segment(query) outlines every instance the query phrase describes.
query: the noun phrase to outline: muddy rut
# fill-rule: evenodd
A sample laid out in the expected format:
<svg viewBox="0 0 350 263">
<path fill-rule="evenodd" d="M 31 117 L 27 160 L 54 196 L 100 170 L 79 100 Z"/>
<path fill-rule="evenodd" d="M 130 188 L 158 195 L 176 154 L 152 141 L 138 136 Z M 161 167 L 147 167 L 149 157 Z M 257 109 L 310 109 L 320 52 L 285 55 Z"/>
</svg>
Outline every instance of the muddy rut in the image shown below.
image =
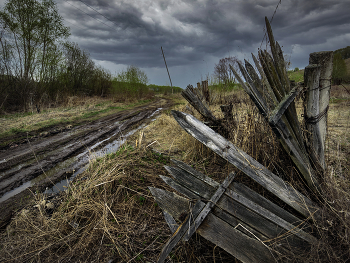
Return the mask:
<svg viewBox="0 0 350 263">
<path fill-rule="evenodd" d="M 142 124 L 147 123 L 163 110 L 171 106 L 172 102 L 164 99 L 159 99 L 148 104 L 131 109 L 133 110 L 122 111 L 117 113 L 83 125 L 77 126 L 73 128 L 69 127 L 58 128 L 43 132 L 38 136 L 31 139 L 13 144 L 11 148 L 0 151 L 0 197 L 8 192 L 21 186 L 40 176 L 42 179 L 29 188 L 42 190 L 67 177 L 67 174 L 72 173 L 75 163 L 69 165 L 63 169 L 59 169 L 45 178 L 44 173 L 51 170 L 59 164 L 71 158 L 80 154 L 93 146 L 94 150 L 102 147 L 126 134 L 129 130 Z M 1 208 L 7 207 L 11 202 L 15 202 L 18 197 L 23 197 L 23 193 L 19 193 L 0 204 Z"/>
</svg>

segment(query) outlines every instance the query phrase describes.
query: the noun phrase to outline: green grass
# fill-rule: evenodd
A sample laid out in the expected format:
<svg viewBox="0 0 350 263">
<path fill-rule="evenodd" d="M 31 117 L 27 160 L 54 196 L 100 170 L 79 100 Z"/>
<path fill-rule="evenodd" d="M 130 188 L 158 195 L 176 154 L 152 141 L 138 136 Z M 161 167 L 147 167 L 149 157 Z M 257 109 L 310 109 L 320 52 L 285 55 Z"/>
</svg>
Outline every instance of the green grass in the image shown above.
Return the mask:
<svg viewBox="0 0 350 263">
<path fill-rule="evenodd" d="M 292 70 L 288 71 L 288 77 L 290 80 L 294 80 L 296 83 L 299 82 L 303 82 L 304 80 L 304 69 L 296 71 Z"/>
<path fill-rule="evenodd" d="M 80 106 L 74 107 L 66 107 L 59 110 L 55 109 L 55 115 L 51 115 L 49 110 L 40 114 L 28 112 L 26 113 L 18 113 L 3 115 L 1 117 L 4 122 L 2 123 L 3 127 L 2 131 L 0 133 L 0 139 L 15 135 L 16 134 L 24 133 L 36 130 L 46 129 L 58 125 L 68 125 L 66 124 L 78 125 L 83 121 L 91 120 L 92 121 L 110 114 L 129 109 L 151 102 L 153 99 L 144 99 L 133 103 L 114 106 L 113 105 L 107 106 L 110 102 L 94 103 L 95 107 L 103 107 L 98 109 L 89 110 L 89 103 L 82 110 Z M 11 141 L 6 142 L 2 142 L 1 145 L 6 144 Z"/>
<path fill-rule="evenodd" d="M 330 99 L 330 103 L 335 103 L 333 104 L 349 101 L 350 99 L 350 98 L 337 98 L 331 97 Z"/>
</svg>

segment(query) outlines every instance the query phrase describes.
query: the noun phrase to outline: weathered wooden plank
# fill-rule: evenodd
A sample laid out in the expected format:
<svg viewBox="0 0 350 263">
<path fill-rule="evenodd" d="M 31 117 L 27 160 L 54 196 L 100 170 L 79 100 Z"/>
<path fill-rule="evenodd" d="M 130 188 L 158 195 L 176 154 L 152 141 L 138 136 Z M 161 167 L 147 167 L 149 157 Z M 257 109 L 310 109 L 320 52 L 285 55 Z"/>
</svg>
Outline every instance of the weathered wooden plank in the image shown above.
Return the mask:
<svg viewBox="0 0 350 263">
<path fill-rule="evenodd" d="M 233 180 L 234 178 L 234 173 L 230 173 L 229 175 L 224 181 L 218 188 L 215 193 L 207 203 L 206 205 L 197 217 L 193 223 L 190 227 L 189 230 L 184 237 L 184 241 L 188 241 L 189 239 L 198 228 L 205 218 L 209 213 L 214 206 L 221 197 L 222 195 Z"/>
<path fill-rule="evenodd" d="M 259 92 L 254 83 L 245 69 L 241 63 L 242 62 L 237 62 L 238 65 L 242 74 L 246 80 L 248 85 L 249 85 L 251 92 L 251 98 L 255 98 L 253 100 L 263 116 L 267 116 L 266 115 L 268 111 L 268 107 L 267 104 Z M 232 66 L 231 71 L 234 71 L 233 67 Z"/>
<path fill-rule="evenodd" d="M 237 182 L 233 182 L 235 183 L 231 184 L 230 189 L 235 191 L 238 194 L 250 200 L 281 218 L 299 228 L 311 234 L 314 233 L 314 232 L 310 225 L 304 220 L 302 220 L 290 213 L 280 207 L 264 197 L 258 194 L 243 184 Z"/>
<path fill-rule="evenodd" d="M 268 263 L 275 262 L 274 258 L 268 247 L 262 242 L 258 240 L 249 237 L 242 233 L 238 230 L 233 228 L 227 223 L 212 214 L 209 214 L 206 219 L 198 229 L 197 232 L 205 238 L 209 240 L 213 243 L 217 245 L 235 257 L 239 260 L 245 263 L 252 262 L 257 262 L 261 263 L 268 262 Z"/>
<path fill-rule="evenodd" d="M 171 162 L 175 164 L 178 167 L 187 172 L 195 177 L 211 186 L 215 187 L 215 188 L 219 186 L 219 183 L 214 180 L 211 178 L 203 174 L 187 164 L 181 161 L 175 159 L 171 159 Z"/>
<path fill-rule="evenodd" d="M 252 228 L 257 230 L 262 234 L 270 239 L 274 239 L 280 236 L 287 239 L 287 240 L 292 246 L 302 248 L 308 246 L 309 239 L 314 238 L 307 236 L 308 240 L 303 237 L 304 231 L 299 238 L 286 233 L 293 231 L 294 227 L 299 232 L 299 228 L 284 220 L 280 221 L 278 216 L 270 212 L 264 212 L 268 209 L 261 208 L 263 212 L 260 211 L 259 206 L 252 201 L 248 202 L 245 197 L 236 198 L 238 194 L 234 196 L 228 192 L 218 201 L 217 205 L 227 213 L 232 215 Z M 206 194 L 207 192 L 211 192 L 210 187 L 202 181 L 195 180 L 197 185 L 196 187 L 196 193 L 201 196 Z M 178 183 L 183 184 L 193 180 L 193 177 L 186 175 L 186 170 L 181 173 L 179 171 L 175 179 L 177 179 L 183 175 L 186 179 Z M 182 188 L 177 187 L 177 189 L 181 194 Z M 168 177 L 167 182 L 172 181 Z M 189 185 L 193 185 L 192 181 Z M 278 218 L 277 222 L 274 218 Z"/>
<path fill-rule="evenodd" d="M 277 84 L 272 76 L 272 71 L 269 66 L 268 63 L 266 56 L 264 51 L 260 50 L 258 53 L 259 59 L 261 63 L 263 70 L 268 81 L 275 96 L 278 102 L 279 101 L 283 98 L 283 96 L 277 87 Z"/>
<path fill-rule="evenodd" d="M 307 218 L 317 212 L 318 208 L 312 201 L 300 193 L 266 168 L 261 164 L 240 149 L 205 125 L 192 116 L 188 114 L 176 111 L 171 111 L 174 117 L 183 129 L 187 131 L 188 133 L 234 165 L 259 184 L 302 214 Z"/>
<path fill-rule="evenodd" d="M 255 238 L 252 238 L 244 234 L 239 230 L 242 228 L 237 226 L 237 230 L 229 224 L 218 218 L 210 212 L 207 217 L 197 230 L 197 233 L 208 240 L 219 246 L 238 259 L 245 263 L 248 262 L 273 262 L 274 259 L 268 247 Z M 171 213 L 179 210 L 182 212 L 189 211 L 184 207 L 188 206 L 188 200 L 170 192 L 160 189 L 149 187 L 156 201 L 162 209 L 167 209 L 171 206 L 178 206 L 179 208 L 172 209 L 170 214 L 177 219 L 179 219 L 177 214 Z M 171 199 L 175 197 L 176 203 Z"/>
<path fill-rule="evenodd" d="M 184 222 L 183 222 L 169 239 L 163 247 L 157 261 L 159 263 L 163 263 L 171 251 L 182 238 L 188 229 L 192 218 L 196 218 L 205 205 L 202 201 L 197 201 L 192 210 L 186 218 Z"/>
<path fill-rule="evenodd" d="M 228 213 L 228 212 L 216 207 L 212 210 L 215 216 L 216 216 L 223 220 L 234 227 L 235 227 L 239 224 L 240 224 L 245 228 L 242 228 L 238 229 L 247 235 L 253 238 L 255 236 L 262 240 L 266 240 L 271 239 L 267 237 L 269 236 L 264 235 L 260 232 L 245 223 L 244 222 L 233 215 Z M 180 193 L 183 194 L 191 199 L 198 199 L 203 198 L 195 194 L 189 190 L 185 187 L 179 184 L 171 178 L 164 176 L 160 176 L 168 185 L 172 187 Z"/>
<path fill-rule="evenodd" d="M 255 212 L 274 223 L 282 228 L 304 240 L 310 243 L 311 244 L 317 242 L 317 239 L 313 236 L 296 227 L 288 222 L 277 216 L 268 210 L 258 205 L 252 201 L 247 198 L 244 197 L 231 190 L 228 190 L 226 194 L 232 198 L 234 200 L 241 203 L 242 204 L 246 207 Z"/>
<path fill-rule="evenodd" d="M 207 200 L 211 198 L 215 192 L 215 189 L 208 186 L 203 183 L 198 179 L 185 172 L 184 172 L 178 168 L 169 166 L 164 166 L 167 171 L 174 177 L 177 182 L 189 189 L 194 193 L 198 195 Z"/>
<path fill-rule="evenodd" d="M 291 92 L 286 96 L 283 99 L 277 106 L 273 111 L 271 114 L 269 121 L 270 124 L 275 126 L 281 118 L 284 113 L 291 103 L 294 101 L 295 97 L 299 94 L 302 89 L 302 87 L 298 86 L 294 88 L 293 88 Z"/>
<path fill-rule="evenodd" d="M 187 88 L 181 92 L 182 95 L 198 112 L 205 118 L 212 121 L 212 122 L 216 122 L 217 120 L 213 114 L 211 112 L 195 94 L 188 88 Z"/>
<path fill-rule="evenodd" d="M 178 228 L 178 225 L 175 220 L 167 211 L 163 210 L 163 214 L 166 221 L 169 227 L 171 232 L 174 233 L 175 233 Z"/>
<path fill-rule="evenodd" d="M 281 61 L 277 51 L 276 44 L 276 42 L 274 38 L 271 26 L 266 16 L 265 19 L 266 27 L 270 43 L 271 51 L 276 67 L 275 67 L 277 75 L 276 75 L 279 79 L 281 83 L 281 86 L 280 86 L 283 96 L 285 96 L 289 91 L 289 85 L 288 81 L 286 84 L 286 81 L 283 75 L 282 70 L 285 66 L 283 61 Z"/>
<path fill-rule="evenodd" d="M 152 187 L 148 187 L 152 194 L 156 199 L 157 204 L 164 210 L 177 219 L 179 219 L 180 216 L 183 212 L 188 210 L 189 204 L 189 200 L 176 194 L 165 190 Z"/>
<path fill-rule="evenodd" d="M 263 93 L 265 96 L 269 96 L 269 100 L 270 102 L 271 100 L 275 107 L 276 106 L 278 101 L 274 93 L 273 92 L 269 82 L 268 81 L 267 77 L 260 64 L 256 57 L 255 57 L 253 53 L 252 52 L 252 57 L 256 67 L 258 70 L 262 79 L 263 85 L 264 88 Z"/>
<path fill-rule="evenodd" d="M 171 178 L 166 176 L 159 175 L 162 180 L 167 184 L 173 188 L 173 189 L 191 199 L 199 199 L 204 198 L 199 195 L 196 194 L 186 187 L 178 183 Z"/>
<path fill-rule="evenodd" d="M 230 189 L 234 191 L 238 194 L 250 200 L 268 210 L 277 216 L 292 224 L 301 228 L 310 233 L 314 232 L 313 231 L 310 225 L 304 220 L 298 218 L 262 196 L 258 194 L 243 184 L 237 182 L 233 182 L 229 187 Z M 209 177 L 199 172 L 192 167 L 180 161 L 172 159 L 171 161 L 178 167 L 185 171 L 189 173 L 198 179 L 215 188 L 219 187 L 219 183 L 215 181 Z M 167 177 L 166 180 L 162 179 L 169 185 L 179 192 L 180 192 L 191 198 L 196 198 L 194 199 L 202 198 L 192 192 L 186 188 L 189 193 L 185 193 L 184 190 L 173 187 L 172 181 L 176 184 L 174 181 Z M 205 191 L 209 191 L 201 185 Z M 169 182 L 167 180 L 170 179 Z"/>
</svg>

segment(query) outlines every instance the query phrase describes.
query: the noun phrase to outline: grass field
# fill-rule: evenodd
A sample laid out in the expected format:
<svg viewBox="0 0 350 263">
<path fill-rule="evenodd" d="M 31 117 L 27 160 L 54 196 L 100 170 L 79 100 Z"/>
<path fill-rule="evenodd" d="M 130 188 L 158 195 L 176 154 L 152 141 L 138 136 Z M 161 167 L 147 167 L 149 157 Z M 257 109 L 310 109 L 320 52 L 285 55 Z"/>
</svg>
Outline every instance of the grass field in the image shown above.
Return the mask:
<svg viewBox="0 0 350 263">
<path fill-rule="evenodd" d="M 13 135 L 19 132 L 28 132 L 42 129 L 57 125 L 65 126 L 69 125 L 73 126 L 77 125 L 82 121 L 87 121 L 92 120 L 115 113 L 119 111 L 132 108 L 149 102 L 152 100 L 137 100 L 130 102 L 116 102 L 109 98 L 95 97 L 88 97 L 84 98 L 78 97 L 70 97 L 65 105 L 59 107 L 42 109 L 41 113 L 34 112 L 20 113 L 6 114 L 0 116 L 0 138 Z"/>
<path fill-rule="evenodd" d="M 1 235 L 0 257 L 6 262 L 49 262 L 60 261 L 83 262 L 107 262 L 112 259 L 116 262 L 154 262 L 167 239 L 171 234 L 160 209 L 149 192 L 148 186 L 158 187 L 172 191 L 158 176 L 168 175 L 163 166 L 170 164 L 170 158 L 175 158 L 186 162 L 210 177 L 221 182 L 230 171 L 238 171 L 234 167 L 202 145 L 181 129 L 171 115 L 170 110 L 164 113 L 151 124 L 129 138 L 128 142 L 117 152 L 91 161 L 89 168 L 83 173 L 68 187 L 67 191 L 49 202 L 45 195 L 37 194 L 32 202 L 39 207 L 32 207 L 17 212 L 14 220 Z M 311 262 L 343 262 L 339 253 L 350 253 L 349 240 L 350 223 L 349 219 L 350 211 L 348 201 L 350 197 L 350 122 L 350 96 L 340 87 L 335 87 L 332 91 L 333 100 L 330 106 L 328 122 L 327 155 L 328 168 L 325 177 L 327 193 L 325 206 L 332 208 L 332 216 L 325 219 L 326 229 L 318 230 L 328 233 L 332 240 L 324 239 L 319 247 L 315 247 L 310 255 L 295 255 L 294 262 Z M 239 91 L 225 95 L 231 98 L 235 95 L 234 114 L 237 125 L 231 141 L 271 170 L 285 177 L 290 176 L 293 170 L 291 162 L 285 156 L 273 133 L 246 95 Z M 194 236 L 189 242 L 178 245 L 170 255 L 170 262 L 237 262 L 229 254 L 199 236 Z M 84 116 L 90 106 L 91 112 L 104 111 L 113 105 L 108 102 L 95 101 L 82 105 L 80 110 L 66 109 Z M 187 112 L 201 118 L 179 94 L 173 97 L 177 104 L 174 109 Z M 222 98 L 210 107 L 216 117 L 222 117 L 219 106 L 222 102 Z M 53 214 L 48 214 L 44 201 L 53 203 L 55 207 Z M 245 182 L 246 178 L 242 173 L 238 173 L 238 177 Z M 24 119 L 32 116 L 17 116 Z"/>
</svg>

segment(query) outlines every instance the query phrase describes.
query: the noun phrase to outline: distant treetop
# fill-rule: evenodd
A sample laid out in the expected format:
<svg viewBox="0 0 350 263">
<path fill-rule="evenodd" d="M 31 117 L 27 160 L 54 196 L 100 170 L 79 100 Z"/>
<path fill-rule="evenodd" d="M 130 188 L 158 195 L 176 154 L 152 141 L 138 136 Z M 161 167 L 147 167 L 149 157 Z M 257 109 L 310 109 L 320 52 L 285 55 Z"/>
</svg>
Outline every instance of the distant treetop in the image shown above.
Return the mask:
<svg viewBox="0 0 350 263">
<path fill-rule="evenodd" d="M 340 54 L 341 54 L 342 59 L 345 59 L 350 58 L 350 46 L 347 46 L 347 47 L 340 49 L 334 51 L 335 54 L 339 53 Z"/>
</svg>

